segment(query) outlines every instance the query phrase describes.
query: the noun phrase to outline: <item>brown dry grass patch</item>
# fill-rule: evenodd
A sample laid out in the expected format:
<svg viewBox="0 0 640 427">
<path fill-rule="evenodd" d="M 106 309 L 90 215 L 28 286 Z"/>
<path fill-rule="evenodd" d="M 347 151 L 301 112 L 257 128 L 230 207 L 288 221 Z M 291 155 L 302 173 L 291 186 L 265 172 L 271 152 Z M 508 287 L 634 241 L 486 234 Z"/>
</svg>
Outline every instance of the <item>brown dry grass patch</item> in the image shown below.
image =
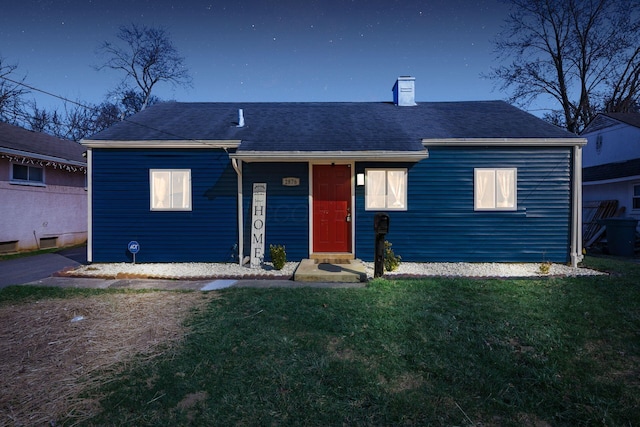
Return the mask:
<svg viewBox="0 0 640 427">
<path fill-rule="evenodd" d="M 82 397 L 83 392 L 106 381 L 136 359 L 150 360 L 171 350 L 187 333 L 183 320 L 195 309 L 202 308 L 216 293 L 146 292 L 140 293 L 106 294 L 98 296 L 44 300 L 0 307 L 0 353 L 2 357 L 0 372 L 2 383 L 0 390 L 0 425 L 52 425 L 57 420 L 68 417 L 80 421 L 93 415 L 99 408 L 99 401 Z"/>
</svg>

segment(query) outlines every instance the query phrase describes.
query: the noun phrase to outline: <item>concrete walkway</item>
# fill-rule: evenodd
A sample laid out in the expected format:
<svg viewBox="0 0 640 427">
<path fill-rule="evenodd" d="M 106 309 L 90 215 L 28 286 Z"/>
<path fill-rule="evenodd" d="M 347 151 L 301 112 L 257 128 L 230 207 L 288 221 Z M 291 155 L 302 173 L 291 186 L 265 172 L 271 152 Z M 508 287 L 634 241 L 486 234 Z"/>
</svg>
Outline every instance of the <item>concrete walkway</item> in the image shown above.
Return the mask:
<svg viewBox="0 0 640 427">
<path fill-rule="evenodd" d="M 122 289 L 142 289 L 175 290 L 210 291 L 228 288 L 241 288 L 245 287 L 252 288 L 363 288 L 367 284 L 359 282 L 340 283 L 336 282 L 301 282 L 289 280 L 229 280 L 225 279 L 209 280 L 171 280 L 149 279 L 103 279 L 87 278 L 57 277 L 53 276 L 23 284 L 25 285 L 70 288 Z"/>
<path fill-rule="evenodd" d="M 335 282 L 334 278 L 328 277 L 326 281 L 313 281 L 305 282 L 277 279 L 249 279 L 229 280 L 225 279 L 193 280 L 131 279 L 111 279 L 76 277 L 57 277 L 58 272 L 86 264 L 86 246 L 80 246 L 49 253 L 22 257 L 10 260 L 0 261 L 0 288 L 12 285 L 26 285 L 70 288 L 127 289 L 191 290 L 209 291 L 233 287 L 274 288 L 301 288 L 305 287 L 324 288 L 353 288 L 364 287 L 365 283 L 352 282 L 348 283 Z"/>
<path fill-rule="evenodd" d="M 0 288 L 12 285 L 27 283 L 46 278 L 57 272 L 65 269 L 78 267 L 83 264 L 82 260 L 74 259 L 76 253 L 71 257 L 67 256 L 62 252 L 29 256 L 2 261 L 0 261 Z"/>
</svg>

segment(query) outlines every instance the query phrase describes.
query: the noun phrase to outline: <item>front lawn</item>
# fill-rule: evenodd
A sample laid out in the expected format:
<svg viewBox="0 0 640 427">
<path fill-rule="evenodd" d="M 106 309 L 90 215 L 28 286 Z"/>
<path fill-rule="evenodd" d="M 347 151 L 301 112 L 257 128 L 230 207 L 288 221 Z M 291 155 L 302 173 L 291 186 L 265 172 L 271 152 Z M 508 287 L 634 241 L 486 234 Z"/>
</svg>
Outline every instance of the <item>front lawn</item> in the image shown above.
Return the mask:
<svg viewBox="0 0 640 427">
<path fill-rule="evenodd" d="M 210 295 L 205 307 L 189 316 L 183 340 L 169 346 L 160 356 L 123 361 L 124 368 L 94 374 L 85 380 L 98 385 L 85 390 L 80 398 L 99 403 L 92 413 L 72 414 L 57 420 L 57 424 L 106 425 L 287 425 L 294 426 L 373 425 L 560 426 L 593 425 L 624 426 L 640 425 L 640 265 L 608 258 L 588 258 L 588 266 L 611 272 L 610 276 L 505 280 L 449 279 L 375 280 L 365 289 L 227 289 Z"/>
</svg>

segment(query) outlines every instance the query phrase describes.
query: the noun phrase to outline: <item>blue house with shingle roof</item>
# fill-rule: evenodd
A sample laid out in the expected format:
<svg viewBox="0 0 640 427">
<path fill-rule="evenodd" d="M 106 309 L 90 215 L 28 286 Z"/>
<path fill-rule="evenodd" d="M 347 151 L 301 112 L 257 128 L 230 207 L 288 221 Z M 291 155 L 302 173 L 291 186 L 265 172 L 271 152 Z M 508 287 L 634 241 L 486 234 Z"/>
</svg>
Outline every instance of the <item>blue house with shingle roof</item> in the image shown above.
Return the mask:
<svg viewBox="0 0 640 427">
<path fill-rule="evenodd" d="M 581 258 L 581 148 L 586 141 L 501 101 L 459 102 L 415 102 L 414 78 L 401 76 L 394 87 L 394 102 L 318 103 L 159 103 L 82 142 L 88 149 L 89 179 L 89 260 L 95 262 L 128 262 L 127 243 L 134 240 L 141 244 L 137 262 L 227 262 L 250 256 L 254 242 L 285 245 L 290 261 L 308 258 L 357 258 L 369 261 L 374 258 L 374 215 L 382 211 L 390 216 L 390 228 L 386 238 L 404 261 L 527 262 L 548 261 L 577 264 Z M 255 206 L 254 183 L 267 191 L 262 205 Z M 255 232 L 256 224 L 261 225 L 259 237 Z"/>
</svg>

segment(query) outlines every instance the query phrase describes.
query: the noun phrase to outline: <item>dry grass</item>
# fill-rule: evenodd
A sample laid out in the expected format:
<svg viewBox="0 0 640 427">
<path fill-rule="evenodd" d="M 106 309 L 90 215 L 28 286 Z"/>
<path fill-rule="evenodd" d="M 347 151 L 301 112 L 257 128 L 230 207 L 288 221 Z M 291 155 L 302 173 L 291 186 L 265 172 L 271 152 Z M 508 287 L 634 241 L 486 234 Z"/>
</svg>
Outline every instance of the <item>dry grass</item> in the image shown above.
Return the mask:
<svg viewBox="0 0 640 427">
<path fill-rule="evenodd" d="M 135 356 L 150 360 L 166 352 L 186 334 L 182 321 L 195 308 L 199 308 L 216 295 L 199 293 L 150 292 L 146 293 L 109 294 L 71 299 L 53 299 L 0 307 L 0 353 L 2 357 L 0 372 L 2 383 L 0 390 L 0 425 L 52 425 L 60 418 L 67 417 L 82 420 L 92 416 L 99 407 L 99 402 L 81 398 L 83 391 L 104 382 L 125 368 Z"/>
</svg>

